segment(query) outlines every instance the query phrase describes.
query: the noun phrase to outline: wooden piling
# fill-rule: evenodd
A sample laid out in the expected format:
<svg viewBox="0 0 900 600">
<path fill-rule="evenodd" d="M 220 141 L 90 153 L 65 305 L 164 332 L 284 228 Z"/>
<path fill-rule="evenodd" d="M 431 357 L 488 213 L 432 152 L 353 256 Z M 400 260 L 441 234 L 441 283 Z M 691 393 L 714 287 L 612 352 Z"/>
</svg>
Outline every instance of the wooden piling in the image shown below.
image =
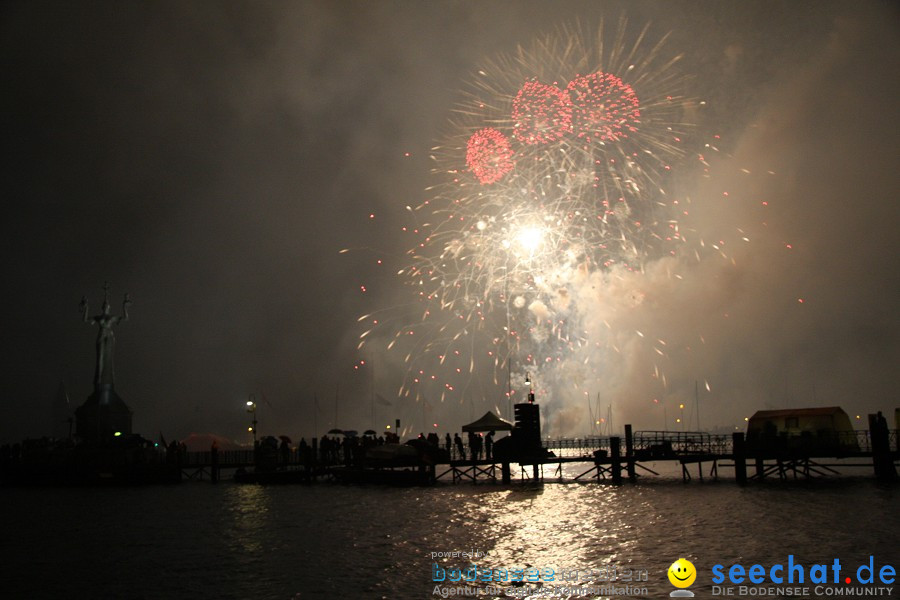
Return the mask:
<svg viewBox="0 0 900 600">
<path fill-rule="evenodd" d="M 621 484 L 622 480 L 621 467 L 621 462 L 620 437 L 611 437 L 610 442 L 612 478 L 614 484 Z"/>
<path fill-rule="evenodd" d="M 744 436 L 744 432 L 735 432 L 733 435 L 733 454 L 736 482 L 740 485 L 745 485 L 747 482 L 746 455 L 746 449 Z"/>
<path fill-rule="evenodd" d="M 509 462 L 503 462 L 501 467 L 502 473 L 502 483 L 506 485 L 511 483 L 511 470 Z"/>
<path fill-rule="evenodd" d="M 636 478 L 633 441 L 632 426 L 631 424 L 625 424 L 625 451 L 628 478 L 631 483 L 636 483 Z"/>
<path fill-rule="evenodd" d="M 210 473 L 211 483 L 217 483 L 219 479 L 219 463 L 218 448 L 215 444 L 211 447 L 210 458 L 211 466 Z"/>
</svg>

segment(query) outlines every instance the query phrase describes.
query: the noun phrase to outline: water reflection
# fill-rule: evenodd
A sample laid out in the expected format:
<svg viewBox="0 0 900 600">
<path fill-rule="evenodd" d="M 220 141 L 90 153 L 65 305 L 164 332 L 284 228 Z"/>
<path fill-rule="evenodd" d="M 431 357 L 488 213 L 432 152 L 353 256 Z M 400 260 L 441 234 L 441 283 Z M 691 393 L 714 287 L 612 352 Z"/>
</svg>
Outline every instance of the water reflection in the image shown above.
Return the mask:
<svg viewBox="0 0 900 600">
<path fill-rule="evenodd" d="M 123 490 L 4 490 L 0 523 L 5 533 L 4 552 L 9 573 L 40 571 L 45 596 L 66 595 L 75 580 L 100 597 L 140 597 L 293 598 L 386 598 L 400 600 L 433 597 L 432 567 L 463 568 L 472 562 L 493 569 L 534 567 L 649 570 L 648 597 L 665 597 L 671 590 L 664 572 L 675 559 L 684 556 L 699 568 L 695 592 L 709 592 L 711 564 L 782 563 L 789 552 L 805 563 L 827 562 L 837 556 L 848 563 L 895 555 L 896 534 L 900 529 L 900 511 L 896 511 L 897 488 L 881 489 L 869 481 L 806 486 L 762 485 L 741 488 L 729 482 L 685 485 L 677 480 L 644 485 L 548 484 L 542 486 L 442 485 L 422 490 L 328 485 L 268 487 L 202 483 Z M 13 580 L 5 590 L 10 597 L 28 597 L 33 582 Z M 476 559 L 434 554 L 474 551 L 486 554 Z M 106 563 L 118 575 L 113 580 L 95 566 Z M 579 583 L 605 583 L 597 578 Z"/>
<path fill-rule="evenodd" d="M 476 509 L 480 514 L 488 516 L 487 527 L 497 533 L 492 551 L 485 562 L 492 568 L 531 566 L 561 568 L 599 568 L 620 561 L 635 544 L 635 535 L 629 535 L 634 515 L 623 514 L 623 507 L 616 505 L 617 489 L 608 487 L 569 485 L 558 486 L 550 485 L 538 489 L 497 493 L 487 503 Z"/>
<path fill-rule="evenodd" d="M 270 522 L 269 513 L 271 500 L 269 496 L 270 489 L 263 486 L 249 485 L 239 485 L 230 487 L 227 496 L 227 514 L 230 518 L 232 524 L 223 531 L 230 544 L 239 555 L 250 560 L 254 558 L 266 548 L 266 537 L 270 537 L 268 531 Z"/>
</svg>

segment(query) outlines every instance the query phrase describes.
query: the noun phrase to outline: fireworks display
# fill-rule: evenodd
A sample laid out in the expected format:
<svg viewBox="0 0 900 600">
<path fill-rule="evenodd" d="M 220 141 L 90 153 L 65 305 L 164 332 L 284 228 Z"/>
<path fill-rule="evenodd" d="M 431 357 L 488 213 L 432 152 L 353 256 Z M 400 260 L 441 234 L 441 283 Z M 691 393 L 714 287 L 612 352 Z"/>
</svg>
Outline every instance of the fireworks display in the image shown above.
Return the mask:
<svg viewBox="0 0 900 600">
<path fill-rule="evenodd" d="M 440 393 L 442 402 L 452 398 L 463 404 L 471 394 L 487 398 L 487 404 L 508 415 L 507 393 L 517 402 L 516 382 L 528 371 L 553 411 L 590 394 L 606 376 L 607 352 L 621 342 L 595 326 L 596 306 L 614 288 L 627 306 L 641 303 L 640 280 L 649 264 L 677 255 L 685 242 L 678 219 L 679 201 L 666 192 L 674 166 L 682 161 L 687 118 L 695 104 L 685 96 L 685 80 L 675 68 L 679 57 L 667 54 L 663 42 L 644 48 L 645 29 L 631 46 L 625 43 L 627 25 L 623 23 L 608 37 L 602 26 L 594 36 L 564 30 L 481 69 L 455 119 L 451 135 L 433 151 L 435 185 L 427 202 L 409 210 L 418 219 L 407 265 L 398 272 L 412 288 L 420 305 L 421 321 L 400 325 L 386 346 L 404 353 L 409 375 L 399 395 L 419 399 Z M 365 331 L 361 347 L 377 336 Z M 664 339 L 649 347 L 660 354 Z M 367 315 L 360 320 L 375 325 L 375 319 Z"/>
<path fill-rule="evenodd" d="M 571 100 L 573 119 L 577 127 L 577 135 L 589 143 L 595 140 L 614 142 L 636 131 L 640 123 L 640 113 L 639 102 L 632 88 L 618 77 L 609 73 L 598 72 L 585 76 L 580 76 L 570 81 L 566 88 Z"/>
<path fill-rule="evenodd" d="M 520 89 L 513 102 L 512 119 L 514 123 L 514 134 L 517 140 L 525 144 L 544 144 L 556 141 L 571 131 L 572 103 L 567 93 L 554 86 L 528 80 Z"/>
<path fill-rule="evenodd" d="M 638 431 L 675 428 L 699 397 L 705 430 L 747 430 L 744 418 L 765 407 L 840 406 L 861 416 L 887 409 L 900 349 L 896 332 L 897 173 L 896 76 L 900 42 L 888 3 L 830 3 L 811 12 L 805 3 L 643 2 L 463 2 L 362 2 L 352 10 L 329 2 L 252 3 L 253 7 L 198 20 L 188 3 L 137 3 L 110 29 L 108 10 L 45 11 L 28 2 L 10 13 L 4 64 L 10 73 L 4 114 L 14 160 L 8 162 L 8 280 L 33 291 L 23 310 L 9 294 L 7 313 L 13 315 L 5 396 L 17 406 L 0 431 L 6 442 L 67 432 L 44 414 L 58 387 L 35 389 L 35 382 L 64 381 L 76 397 L 90 394 L 83 333 L 62 331 L 66 303 L 106 280 L 150 302 L 125 332 L 122 391 L 133 399 L 161 398 L 135 410 L 147 427 L 185 435 L 201 428 L 248 441 L 241 396 L 265 393 L 275 407 L 259 433 L 307 437 L 334 428 L 383 431 L 386 424 L 452 433 L 494 408 L 505 418 L 533 383 L 546 434 L 571 437 L 597 433 L 597 414 Z M 156 318 L 152 307 L 182 306 L 189 319 Z M 159 356 L 187 366 L 161 378 Z"/>
<path fill-rule="evenodd" d="M 468 140 L 466 158 L 467 165 L 481 184 L 490 184 L 498 181 L 511 171 L 514 165 L 511 148 L 507 139 L 501 132 L 491 128 L 485 128 L 474 133 Z"/>
</svg>

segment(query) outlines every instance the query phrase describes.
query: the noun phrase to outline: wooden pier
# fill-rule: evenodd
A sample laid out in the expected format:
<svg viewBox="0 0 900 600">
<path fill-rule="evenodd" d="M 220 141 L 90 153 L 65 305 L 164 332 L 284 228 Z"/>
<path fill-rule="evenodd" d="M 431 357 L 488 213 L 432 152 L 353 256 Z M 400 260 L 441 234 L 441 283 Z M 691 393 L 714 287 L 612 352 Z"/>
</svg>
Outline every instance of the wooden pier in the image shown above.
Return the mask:
<svg viewBox="0 0 900 600">
<path fill-rule="evenodd" d="M 741 431 L 728 436 L 698 432 L 646 431 L 631 432 L 631 426 L 626 426 L 624 436 L 544 440 L 542 455 L 506 460 L 491 458 L 472 458 L 466 446 L 462 457 L 453 448 L 449 462 L 425 465 L 430 476 L 426 479 L 454 483 L 511 483 L 514 473 L 520 481 L 542 482 L 546 480 L 585 482 L 636 482 L 640 477 L 660 475 L 647 464 L 667 462 L 680 465 L 683 481 L 718 479 L 722 468 L 734 470 L 733 480 L 739 484 L 770 479 L 809 479 L 840 474 L 837 468 L 870 468 L 880 480 L 896 480 L 900 457 L 900 436 L 898 430 L 833 432 L 827 440 L 800 440 L 781 438 L 766 441 L 747 440 Z M 181 459 L 182 474 L 185 479 L 218 481 L 222 470 L 254 469 L 256 463 L 253 450 L 188 452 Z M 310 481 L 335 479 L 335 470 L 348 468 L 344 462 L 310 459 L 309 453 L 303 458 L 296 449 L 283 456 L 271 473 L 283 472 L 285 481 Z M 567 480 L 562 466 L 575 463 L 583 466 L 578 475 Z"/>
</svg>

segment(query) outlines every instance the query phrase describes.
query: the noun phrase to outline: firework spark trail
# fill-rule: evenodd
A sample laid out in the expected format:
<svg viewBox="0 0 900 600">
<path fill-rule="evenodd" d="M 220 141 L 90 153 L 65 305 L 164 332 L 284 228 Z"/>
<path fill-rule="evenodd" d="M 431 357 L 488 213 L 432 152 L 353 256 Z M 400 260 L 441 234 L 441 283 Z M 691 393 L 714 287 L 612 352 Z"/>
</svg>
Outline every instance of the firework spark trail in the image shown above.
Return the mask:
<svg viewBox="0 0 900 600">
<path fill-rule="evenodd" d="M 419 396 L 428 380 L 442 386 L 441 401 L 462 389 L 485 368 L 493 370 L 493 393 L 503 389 L 511 372 L 532 371 L 539 386 L 563 399 L 573 392 L 583 395 L 600 377 L 608 353 L 618 353 L 644 336 L 640 331 L 599 334 L 584 318 L 617 282 L 628 281 L 627 302 L 640 302 L 639 281 L 648 265 L 677 255 L 686 241 L 677 218 L 681 207 L 666 192 L 673 164 L 682 163 L 686 120 L 696 104 L 684 96 L 685 81 L 674 68 L 680 57 L 665 55 L 664 39 L 645 51 L 646 27 L 632 44 L 625 44 L 627 25 L 623 20 L 611 36 L 606 36 L 602 25 L 593 37 L 566 29 L 481 69 L 455 119 L 452 135 L 432 152 L 438 184 L 429 189 L 434 197 L 410 211 L 427 216 L 400 274 L 416 290 L 423 320 L 398 328 L 389 347 L 404 341 L 409 372 L 399 394 Z M 665 358 L 665 340 L 657 339 L 648 344 L 652 352 Z M 656 378 L 666 380 L 657 367 Z M 600 285 L 605 293 L 592 293 Z"/>
</svg>

